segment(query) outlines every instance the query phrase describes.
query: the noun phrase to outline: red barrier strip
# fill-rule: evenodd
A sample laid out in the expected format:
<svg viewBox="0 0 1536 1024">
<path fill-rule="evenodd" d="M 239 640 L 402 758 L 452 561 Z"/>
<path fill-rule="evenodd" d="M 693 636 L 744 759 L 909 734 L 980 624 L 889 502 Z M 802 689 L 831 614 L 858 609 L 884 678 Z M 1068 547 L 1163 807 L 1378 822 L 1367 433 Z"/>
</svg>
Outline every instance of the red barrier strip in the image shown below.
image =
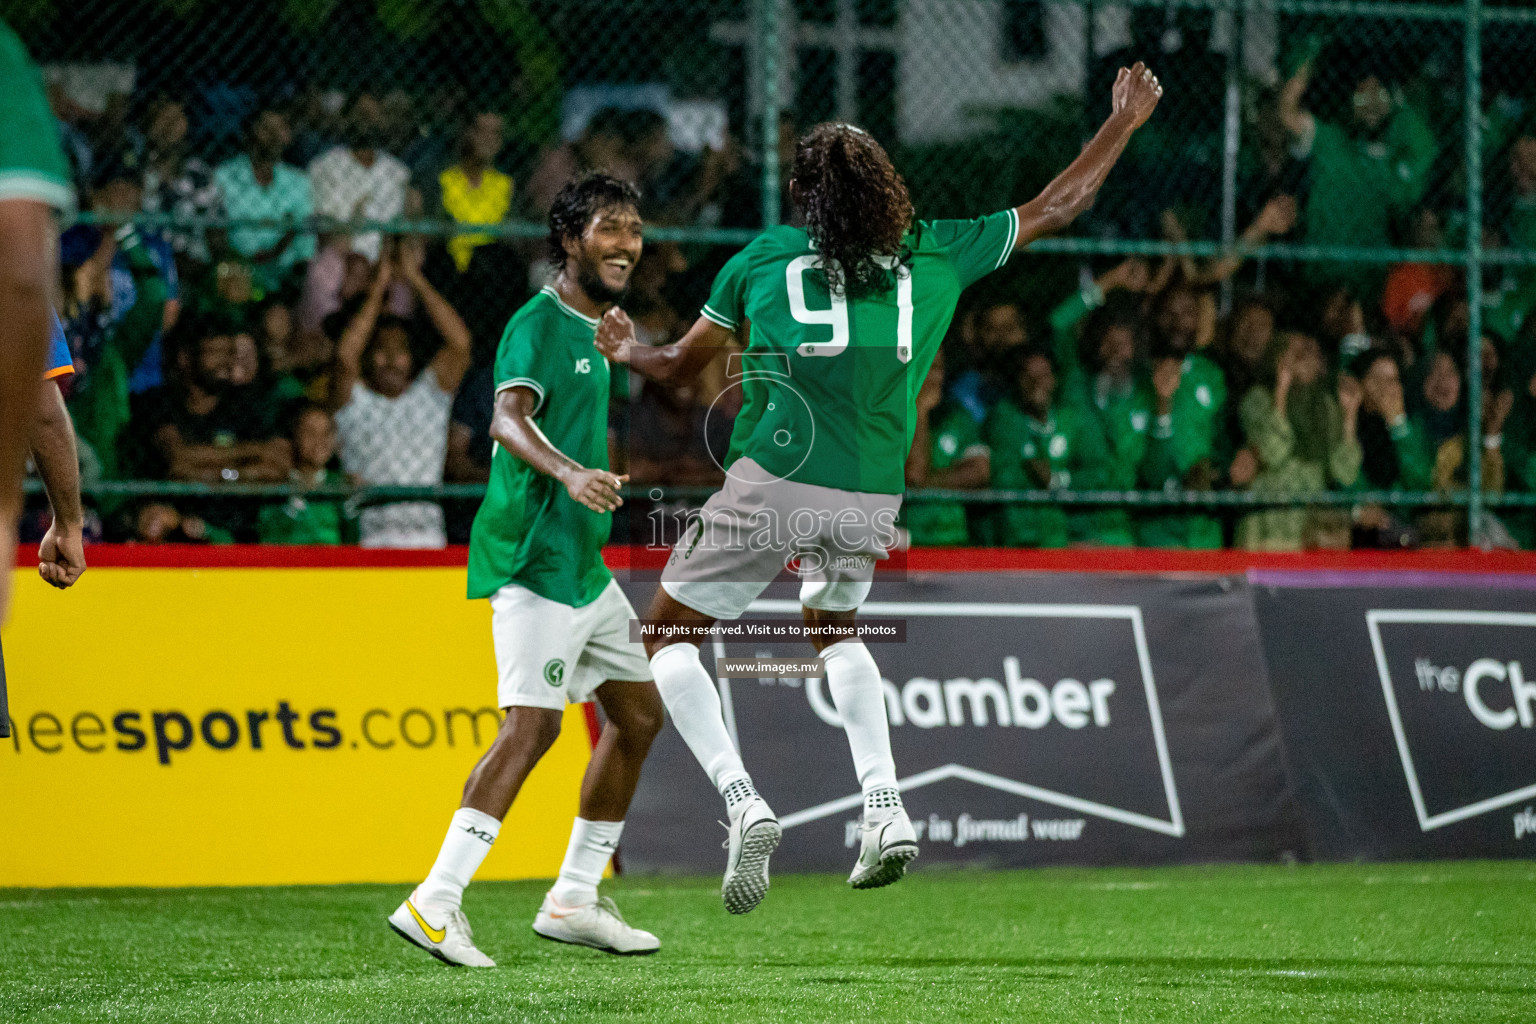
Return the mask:
<svg viewBox="0 0 1536 1024">
<path fill-rule="evenodd" d="M 1367 551 L 1320 551 L 1289 553 L 1269 553 L 1234 550 L 1203 551 L 1095 548 L 1044 550 L 968 548 L 964 549 L 916 549 L 907 554 L 905 569 L 915 572 L 952 571 L 1012 571 L 1240 575 L 1252 570 L 1438 571 L 1470 573 L 1536 573 L 1536 552 L 1486 552 L 1473 550 Z"/>
<path fill-rule="evenodd" d="M 899 553 L 880 565 L 881 571 L 936 572 L 1006 571 L 1239 575 L 1253 569 L 1284 570 L 1385 571 L 1536 574 L 1536 552 L 1485 552 L 1474 550 L 1367 551 L 1321 551 L 1298 553 L 1082 548 L 1050 550 L 965 548 L 931 548 Z M 87 560 L 92 567 L 187 568 L 464 568 L 467 563 L 467 548 L 461 546 L 432 551 L 369 550 L 352 547 L 295 547 L 268 545 L 97 545 L 87 547 Z M 613 545 L 603 552 L 610 568 L 656 570 L 663 566 L 669 551 Z M 36 547 L 22 546 L 17 553 L 17 567 L 36 565 Z"/>
<path fill-rule="evenodd" d="M 601 734 L 602 728 L 598 715 L 595 702 L 588 701 L 582 703 L 590 748 L 595 750 Z"/>
</svg>

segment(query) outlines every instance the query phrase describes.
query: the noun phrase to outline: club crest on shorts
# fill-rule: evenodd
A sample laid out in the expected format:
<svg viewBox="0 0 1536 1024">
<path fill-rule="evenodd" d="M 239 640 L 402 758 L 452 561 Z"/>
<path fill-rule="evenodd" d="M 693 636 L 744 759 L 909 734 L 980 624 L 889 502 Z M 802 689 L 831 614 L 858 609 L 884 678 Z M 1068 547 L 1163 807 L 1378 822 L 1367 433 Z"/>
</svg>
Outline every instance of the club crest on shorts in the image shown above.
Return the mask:
<svg viewBox="0 0 1536 1024">
<path fill-rule="evenodd" d="M 552 659 L 544 665 L 542 672 L 544 680 L 550 685 L 557 687 L 562 684 L 565 667 L 563 659 Z"/>
</svg>

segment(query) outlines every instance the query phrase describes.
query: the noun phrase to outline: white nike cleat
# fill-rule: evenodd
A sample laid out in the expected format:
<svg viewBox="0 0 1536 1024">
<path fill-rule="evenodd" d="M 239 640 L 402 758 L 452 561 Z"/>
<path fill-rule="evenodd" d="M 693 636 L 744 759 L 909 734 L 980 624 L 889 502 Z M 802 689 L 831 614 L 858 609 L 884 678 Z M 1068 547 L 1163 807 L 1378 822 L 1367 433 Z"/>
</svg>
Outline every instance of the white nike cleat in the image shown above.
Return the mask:
<svg viewBox="0 0 1536 1024">
<path fill-rule="evenodd" d="M 472 931 L 466 917 L 459 908 L 448 913 L 442 925 L 435 928 L 413 902 L 414 894 L 388 917 L 390 927 L 404 939 L 426 950 L 438 959 L 451 966 L 496 967 L 495 962 L 474 946 Z"/>
<path fill-rule="evenodd" d="M 557 902 L 551 894 L 547 894 L 533 924 L 533 930 L 541 937 L 555 941 L 586 946 L 619 955 L 647 955 L 658 951 L 661 943 L 655 935 L 627 924 L 611 898 L 600 896 L 595 903 L 576 907 L 567 907 Z"/>
<path fill-rule="evenodd" d="M 859 858 L 847 882 L 855 889 L 869 889 L 881 887 L 897 882 L 905 875 L 907 865 L 919 855 L 915 831 L 905 810 L 897 808 L 872 820 L 867 813 L 861 825 L 862 844 Z"/>
<path fill-rule="evenodd" d="M 756 796 L 731 815 L 731 823 L 726 825 L 729 834 L 725 846 L 729 850 L 727 866 L 722 885 L 722 896 L 726 909 L 733 914 L 744 914 L 753 910 L 764 897 L 769 887 L 768 859 L 782 839 L 782 829 L 775 815 L 760 796 Z"/>
</svg>

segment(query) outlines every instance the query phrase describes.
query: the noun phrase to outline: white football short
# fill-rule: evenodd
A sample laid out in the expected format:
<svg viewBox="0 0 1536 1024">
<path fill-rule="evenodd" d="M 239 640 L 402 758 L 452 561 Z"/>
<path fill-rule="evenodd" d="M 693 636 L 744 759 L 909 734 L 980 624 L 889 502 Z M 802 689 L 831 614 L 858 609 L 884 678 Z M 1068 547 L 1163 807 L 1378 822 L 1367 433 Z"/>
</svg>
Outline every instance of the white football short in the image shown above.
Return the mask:
<svg viewBox="0 0 1536 1024">
<path fill-rule="evenodd" d="M 683 605 L 720 620 L 737 620 L 791 560 L 799 560 L 802 605 L 825 611 L 855 611 L 869 595 L 876 560 L 884 559 L 896 537 L 895 523 L 902 496 L 857 492 L 776 479 L 747 458 L 733 464 L 722 489 L 712 496 L 690 521 L 663 570 L 661 584 L 667 593 Z"/>
<path fill-rule="evenodd" d="M 616 580 L 610 582 L 596 600 L 577 609 L 546 598 L 515 584 L 505 585 L 491 597 L 493 639 L 498 671 L 498 707 L 523 706 L 563 710 L 566 704 L 590 700 L 594 690 L 608 680 L 650 681 L 653 677 L 642 645 L 630 641 L 629 622 L 636 614 Z"/>
</svg>

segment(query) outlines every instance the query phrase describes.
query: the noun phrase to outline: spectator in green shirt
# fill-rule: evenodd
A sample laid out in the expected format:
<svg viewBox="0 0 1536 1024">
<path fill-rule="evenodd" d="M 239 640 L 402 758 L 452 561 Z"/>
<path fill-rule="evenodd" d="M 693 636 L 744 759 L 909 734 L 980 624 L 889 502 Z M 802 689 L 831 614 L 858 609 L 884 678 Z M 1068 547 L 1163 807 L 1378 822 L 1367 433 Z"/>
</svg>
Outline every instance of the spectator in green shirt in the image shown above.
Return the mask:
<svg viewBox="0 0 1536 1024">
<path fill-rule="evenodd" d="M 1394 220 L 1408 214 L 1424 195 L 1437 151 L 1435 136 L 1419 112 L 1399 99 L 1380 75 L 1368 69 L 1358 72 L 1350 103 L 1350 117 L 1342 124 L 1324 121 L 1301 104 L 1314 70 L 1311 62 L 1304 63 L 1280 91 L 1279 115 L 1292 140 L 1292 154 L 1310 161 L 1311 187 L 1303 218 L 1307 243 L 1352 246 L 1390 246 Z M 1376 265 L 1356 265 L 1347 270 L 1337 265 L 1328 274 L 1344 274 L 1365 293 L 1377 294 L 1385 272 Z"/>
<path fill-rule="evenodd" d="M 1065 378 L 1070 378 L 1080 366 L 1093 361 L 1079 359 L 1084 349 L 1079 327 L 1087 331 L 1086 317 L 1114 302 L 1122 312 L 1135 312 L 1138 317 L 1142 296 L 1162 291 L 1171 279 L 1177 263 L 1171 259 L 1165 260 L 1155 276 L 1147 262 L 1137 256 L 1123 261 L 1097 277 L 1087 286 L 1062 301 L 1052 312 L 1049 319 L 1053 341 L 1053 354 Z"/>
<path fill-rule="evenodd" d="M 1514 396 L 1514 403 L 1502 442 L 1506 450 L 1506 461 L 1512 472 L 1512 488 L 1536 493 L 1536 318 L 1528 318 L 1507 355 L 1507 374 Z"/>
<path fill-rule="evenodd" d="M 1362 451 L 1362 471 L 1356 486 L 1360 490 L 1400 491 L 1425 491 L 1430 487 L 1432 464 L 1425 445 L 1421 427 L 1407 416 L 1401 368 L 1394 352 L 1377 346 L 1356 357 L 1349 366 L 1349 375 L 1361 382 L 1362 402 L 1357 431 Z M 1355 543 L 1356 547 L 1401 546 L 1416 539 L 1382 506 L 1366 505 L 1355 512 Z"/>
<path fill-rule="evenodd" d="M 1498 219 L 1502 222 L 1501 234 L 1510 245 L 1525 249 L 1536 249 L 1536 123 L 1523 131 L 1510 143 L 1505 161 L 1504 172 L 1505 180 L 1492 198 Z"/>
<path fill-rule="evenodd" d="M 1536 494 L 1536 318 L 1527 318 L 1512 353 L 1509 372 L 1514 398 L 1511 413 L 1499 439 L 1508 473 L 1507 487 L 1511 490 Z M 1536 547 L 1536 509 L 1507 509 L 1504 516 L 1512 532 L 1523 548 Z"/>
<path fill-rule="evenodd" d="M 1079 346 L 1078 368 L 1065 373 L 1059 402 L 1068 419 L 1080 426 L 1076 437 L 1079 465 L 1074 477 L 1075 486 L 1085 489 L 1132 490 L 1139 488 L 1139 467 L 1145 456 L 1154 400 L 1147 379 L 1138 370 L 1136 358 L 1140 319 L 1136 300 L 1114 296 L 1088 318 Z M 1078 540 L 1101 546 L 1130 547 L 1137 543 L 1130 516 L 1124 508 L 1085 510 L 1073 518 Z"/>
<path fill-rule="evenodd" d="M 1223 375 L 1214 361 L 1193 350 L 1198 323 L 1198 296 L 1187 286 L 1178 285 L 1161 295 L 1154 307 L 1153 362 L 1152 385 L 1155 414 L 1140 475 L 1142 485 L 1157 490 L 1211 490 L 1217 477 L 1216 449 L 1228 393 Z M 1223 539 L 1220 521 L 1212 516 L 1193 513 L 1148 513 L 1138 526 L 1138 541 L 1145 547 L 1221 548 Z"/>
<path fill-rule="evenodd" d="M 1411 419 L 1422 438 L 1431 470 L 1430 489 L 1440 492 L 1464 491 L 1469 485 L 1468 449 L 1468 413 L 1464 389 L 1464 358 L 1459 351 L 1447 348 L 1429 355 L 1421 389 L 1421 399 Z M 1513 390 L 1503 384 L 1500 349 L 1490 338 L 1483 338 L 1482 353 L 1484 368 L 1480 442 L 1483 446 L 1481 478 L 1484 493 L 1498 495 L 1505 490 L 1506 470 L 1503 447 L 1503 431 L 1515 401 Z M 1457 546 L 1467 544 L 1467 519 L 1464 510 L 1449 507 L 1424 509 L 1414 519 L 1424 546 Z M 1476 539 L 1480 546 L 1513 546 L 1501 523 L 1491 515 L 1484 523 L 1489 532 Z"/>
<path fill-rule="evenodd" d="M 315 255 L 315 236 L 303 230 L 313 211 L 309 177 L 303 170 L 282 161 L 293 139 L 288 119 L 280 110 L 259 108 L 245 127 L 245 151 L 218 166 L 213 177 L 229 218 L 287 222 L 276 226 L 262 227 L 242 226 L 231 229 L 227 235 L 228 247 L 253 265 L 258 286 L 268 293 L 277 290 L 292 271 Z"/>
<path fill-rule="evenodd" d="M 1043 350 L 1027 350 L 1014 356 L 1013 391 L 993 408 L 982 431 L 992 455 L 992 482 L 999 489 L 1042 490 L 1080 486 L 1076 472 L 1083 464 L 1078 445 L 1082 429 L 1076 411 L 1056 405 L 1057 377 L 1051 356 Z M 1058 506 L 1010 505 L 998 509 L 988 525 L 989 541 L 1009 546 L 1056 548 L 1066 547 L 1072 538 L 1075 517 Z"/>
<path fill-rule="evenodd" d="M 1374 490 L 1424 491 L 1430 487 L 1433 465 L 1425 440 L 1422 424 L 1411 420 L 1407 414 L 1401 368 L 1395 355 L 1385 348 L 1372 348 L 1355 359 L 1350 374 L 1361 382 L 1363 393 L 1361 415 L 1358 429 L 1363 458 L 1360 486 Z"/>
<path fill-rule="evenodd" d="M 941 348 L 916 399 L 916 415 L 913 438 L 905 469 L 908 488 L 977 489 L 988 487 L 990 479 L 990 454 L 974 419 L 962 405 L 944 397 L 944 356 Z M 966 507 L 960 502 L 915 502 L 904 505 L 903 519 L 914 546 L 962 546 L 970 543 Z"/>
<path fill-rule="evenodd" d="M 1536 123 L 1526 125 L 1508 145 L 1488 197 L 1488 215 L 1485 221 L 1485 247 L 1507 247 L 1526 250 L 1536 249 Z M 1536 270 L 1529 266 L 1507 266 L 1499 269 L 1496 278 L 1485 281 L 1483 320 L 1485 326 L 1506 337 L 1516 337 L 1536 305 Z"/>
<path fill-rule="evenodd" d="M 261 543 L 297 545 L 339 545 L 345 536 L 353 541 L 356 537 L 355 521 L 345 516 L 343 500 L 323 498 L 314 499 L 295 494 L 284 502 L 262 507 L 257 520 L 257 534 Z M 305 405 L 291 418 L 289 438 L 293 451 L 293 466 L 288 477 L 294 485 L 307 489 L 346 483 L 347 479 L 339 470 L 331 469 L 339 449 L 336 423 L 328 411 L 318 405 Z"/>
</svg>

